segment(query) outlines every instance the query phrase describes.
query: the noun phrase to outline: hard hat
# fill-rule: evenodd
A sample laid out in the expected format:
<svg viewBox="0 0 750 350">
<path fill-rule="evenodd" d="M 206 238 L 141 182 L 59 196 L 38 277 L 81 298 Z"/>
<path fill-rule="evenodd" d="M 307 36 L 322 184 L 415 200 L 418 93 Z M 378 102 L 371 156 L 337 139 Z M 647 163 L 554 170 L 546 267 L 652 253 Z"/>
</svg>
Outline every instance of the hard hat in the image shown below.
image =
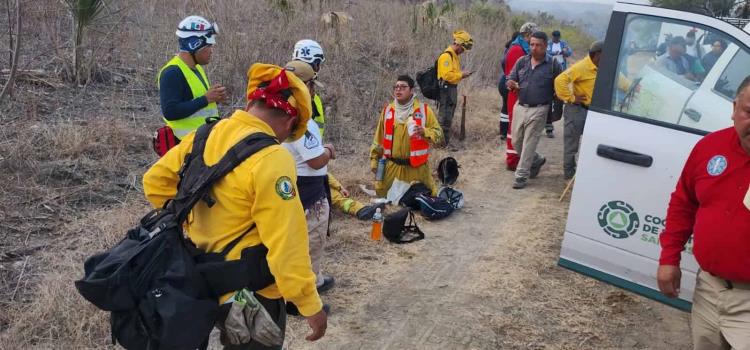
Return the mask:
<svg viewBox="0 0 750 350">
<path fill-rule="evenodd" d="M 324 52 L 320 44 L 313 40 L 308 39 L 304 39 L 299 41 L 295 44 L 292 59 L 295 60 L 303 61 L 311 65 L 315 68 L 325 61 L 325 57 Z"/>
<path fill-rule="evenodd" d="M 177 29 L 176 34 L 180 39 L 185 39 L 193 37 L 205 39 L 203 45 L 214 45 L 216 42 L 214 37 L 218 32 L 218 25 L 214 22 L 210 22 L 203 17 L 194 15 L 191 15 L 182 20 L 179 24 Z"/>
</svg>

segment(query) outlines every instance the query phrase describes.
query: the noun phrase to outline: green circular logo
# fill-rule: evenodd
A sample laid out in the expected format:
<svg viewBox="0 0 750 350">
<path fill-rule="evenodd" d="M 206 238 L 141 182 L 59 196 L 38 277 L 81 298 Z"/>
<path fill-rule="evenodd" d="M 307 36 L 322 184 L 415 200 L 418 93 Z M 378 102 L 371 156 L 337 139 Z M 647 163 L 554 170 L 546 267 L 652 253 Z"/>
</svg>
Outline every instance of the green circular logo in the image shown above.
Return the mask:
<svg viewBox="0 0 750 350">
<path fill-rule="evenodd" d="M 632 206 L 622 201 L 611 201 L 601 207 L 597 215 L 598 223 L 606 234 L 617 239 L 624 239 L 629 237 L 636 233 L 639 227 L 640 221 L 639 217 Z"/>
<path fill-rule="evenodd" d="M 286 176 L 281 176 L 283 177 L 278 178 L 276 182 L 276 191 L 279 196 L 284 200 L 288 200 L 292 199 L 296 197 L 296 191 L 294 186 L 290 178 Z"/>
</svg>

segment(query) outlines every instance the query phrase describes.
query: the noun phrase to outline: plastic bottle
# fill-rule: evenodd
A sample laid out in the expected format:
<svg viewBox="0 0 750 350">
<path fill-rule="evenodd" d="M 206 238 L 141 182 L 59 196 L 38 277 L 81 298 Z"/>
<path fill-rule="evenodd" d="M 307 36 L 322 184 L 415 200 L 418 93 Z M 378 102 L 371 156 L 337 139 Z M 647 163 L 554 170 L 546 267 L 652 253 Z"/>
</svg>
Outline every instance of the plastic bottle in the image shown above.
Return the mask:
<svg viewBox="0 0 750 350">
<path fill-rule="evenodd" d="M 386 160 L 385 158 L 378 159 L 378 163 L 376 173 L 376 181 L 382 181 L 384 177 L 385 166 Z"/>
<path fill-rule="evenodd" d="M 382 230 L 383 216 L 380 208 L 377 208 L 375 214 L 373 215 L 372 222 L 371 239 L 376 241 L 381 240 L 382 236 Z"/>
</svg>

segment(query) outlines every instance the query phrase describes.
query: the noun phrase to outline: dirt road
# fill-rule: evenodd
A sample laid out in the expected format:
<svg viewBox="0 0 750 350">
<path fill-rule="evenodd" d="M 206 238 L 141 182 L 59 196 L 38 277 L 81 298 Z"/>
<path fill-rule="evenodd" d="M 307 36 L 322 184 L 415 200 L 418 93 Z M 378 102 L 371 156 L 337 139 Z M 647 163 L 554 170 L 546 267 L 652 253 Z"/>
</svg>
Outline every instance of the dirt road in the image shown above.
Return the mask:
<svg viewBox="0 0 750 350">
<path fill-rule="evenodd" d="M 428 238 L 420 242 L 401 246 L 368 240 L 368 226 L 343 217 L 337 217 L 327 251 L 328 263 L 327 272 L 337 277 L 337 286 L 322 297 L 332 306 L 327 336 L 315 344 L 303 340 L 308 328 L 302 319 L 292 318 L 287 329 L 287 349 L 666 349 L 690 349 L 688 314 L 556 266 L 567 214 L 568 200 L 557 202 L 564 186 L 561 167 L 562 134 L 561 125 L 557 125 L 555 139 L 542 138 L 539 150 L 549 158 L 539 177 L 523 190 L 512 190 L 512 173 L 505 170 L 497 142 L 480 148 L 477 142 L 451 153 L 463 167 L 457 187 L 465 192 L 466 207 L 447 220 L 436 222 L 419 221 Z M 488 116 L 493 111 L 479 109 L 474 114 Z"/>
</svg>

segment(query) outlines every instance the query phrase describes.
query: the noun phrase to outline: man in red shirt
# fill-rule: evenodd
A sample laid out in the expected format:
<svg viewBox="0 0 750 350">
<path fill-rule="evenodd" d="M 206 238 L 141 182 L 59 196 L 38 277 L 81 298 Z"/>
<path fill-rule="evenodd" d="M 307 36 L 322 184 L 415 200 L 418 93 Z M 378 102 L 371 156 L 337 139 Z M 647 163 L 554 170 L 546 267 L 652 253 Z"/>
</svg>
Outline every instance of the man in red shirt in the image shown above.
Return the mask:
<svg viewBox="0 0 750 350">
<path fill-rule="evenodd" d="M 513 68 L 518 60 L 530 52 L 529 43 L 530 38 L 533 33 L 539 30 L 538 24 L 527 22 L 520 27 L 520 33 L 512 43 L 506 55 L 505 61 L 504 72 L 505 76 L 509 76 Z M 506 168 L 511 171 L 515 171 L 520 159 L 512 144 L 512 134 L 508 133 L 506 140 Z M 509 121 L 508 130 L 512 130 L 513 109 L 518 99 L 518 90 L 509 92 L 507 101 L 508 103 L 508 117 Z"/>
<path fill-rule="evenodd" d="M 695 349 L 750 349 L 750 210 L 742 203 L 750 182 L 750 75 L 739 86 L 734 103 L 733 121 L 734 127 L 711 133 L 698 142 L 690 154 L 669 204 L 666 228 L 659 237 L 662 249 L 657 274 L 659 288 L 667 297 L 676 297 L 679 293 L 681 274 L 679 266 L 682 250 L 692 234 L 694 255 L 700 267 L 693 300 L 692 317 L 692 336 Z"/>
</svg>

